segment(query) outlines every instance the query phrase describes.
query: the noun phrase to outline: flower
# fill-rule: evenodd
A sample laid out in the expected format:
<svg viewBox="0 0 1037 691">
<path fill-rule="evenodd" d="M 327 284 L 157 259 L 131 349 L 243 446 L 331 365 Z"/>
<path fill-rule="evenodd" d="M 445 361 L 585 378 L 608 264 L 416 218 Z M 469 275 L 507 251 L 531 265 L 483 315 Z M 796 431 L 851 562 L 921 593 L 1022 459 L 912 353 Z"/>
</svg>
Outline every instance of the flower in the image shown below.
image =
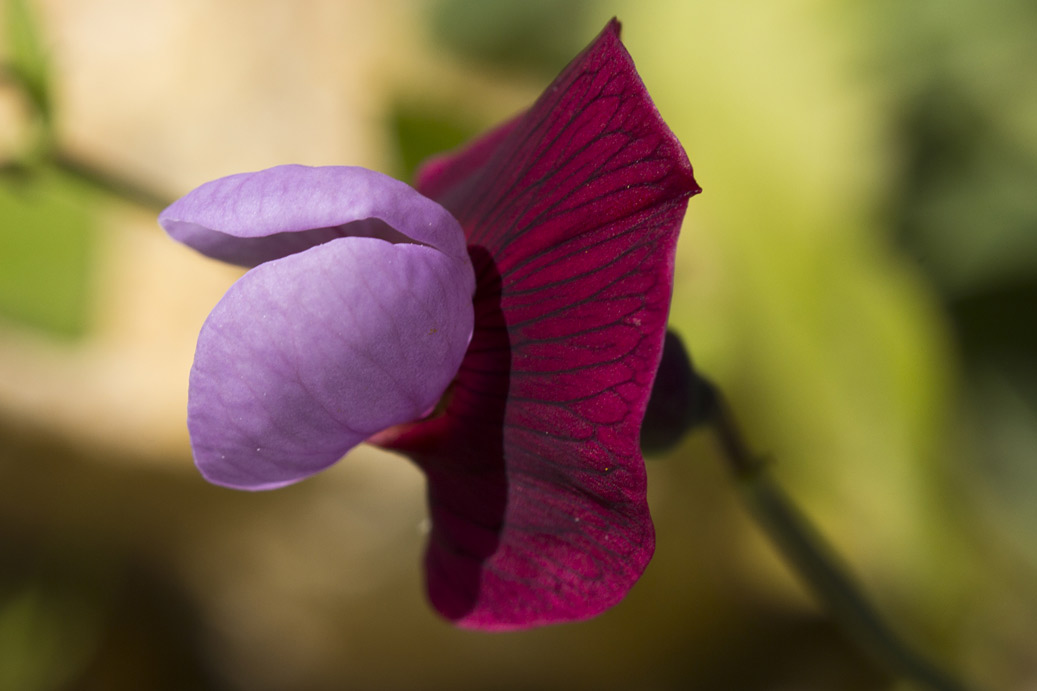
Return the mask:
<svg viewBox="0 0 1037 691">
<path fill-rule="evenodd" d="M 363 439 L 409 456 L 426 473 L 432 528 L 425 557 L 428 595 L 441 614 L 464 627 L 502 631 L 591 617 L 617 603 L 640 577 L 655 548 L 638 436 L 661 353 L 671 293 L 677 233 L 689 198 L 699 191 L 685 153 L 656 110 L 619 38 L 619 22 L 614 21 L 568 66 L 529 110 L 458 151 L 433 159 L 419 173 L 415 190 L 380 174 L 357 168 L 280 167 L 209 182 L 164 210 L 159 221 L 171 236 L 210 256 L 252 267 L 227 293 L 202 327 L 190 382 L 188 425 L 197 466 L 210 481 L 234 487 L 262 490 L 291 483 L 326 468 Z"/>
</svg>

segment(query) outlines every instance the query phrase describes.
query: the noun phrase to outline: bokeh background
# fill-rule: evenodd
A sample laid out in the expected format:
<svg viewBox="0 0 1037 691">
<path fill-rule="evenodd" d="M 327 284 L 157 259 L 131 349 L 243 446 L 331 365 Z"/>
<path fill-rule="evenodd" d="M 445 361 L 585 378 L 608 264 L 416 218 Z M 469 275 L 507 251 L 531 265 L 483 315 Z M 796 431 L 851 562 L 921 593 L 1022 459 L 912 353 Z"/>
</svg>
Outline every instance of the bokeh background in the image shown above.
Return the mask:
<svg viewBox="0 0 1037 691">
<path fill-rule="evenodd" d="M 423 488 L 419 472 L 399 458 L 364 448 L 317 478 L 274 493 L 248 494 L 207 486 L 193 470 L 184 423 L 187 374 L 201 320 L 239 273 L 169 242 L 153 220 L 160 205 L 217 176 L 284 163 L 363 165 L 407 178 L 424 155 L 453 146 L 524 107 L 613 15 L 662 114 L 685 145 L 705 193 L 692 201 L 683 232 L 671 320 L 701 368 L 727 391 L 751 441 L 903 636 L 983 689 L 1037 689 L 1037 40 L 1037 8 L 1028 0 L 701 2 L 697 0 L 302 0 L 11 0 L 4 2 L 0 107 L 0 690 L 120 689 L 880 689 L 897 688 L 817 608 L 749 518 L 707 434 L 695 434 L 667 457 L 649 460 L 650 495 L 659 538 L 656 559 L 623 604 L 590 622 L 506 635 L 460 632 L 436 617 L 422 596 Z"/>
</svg>

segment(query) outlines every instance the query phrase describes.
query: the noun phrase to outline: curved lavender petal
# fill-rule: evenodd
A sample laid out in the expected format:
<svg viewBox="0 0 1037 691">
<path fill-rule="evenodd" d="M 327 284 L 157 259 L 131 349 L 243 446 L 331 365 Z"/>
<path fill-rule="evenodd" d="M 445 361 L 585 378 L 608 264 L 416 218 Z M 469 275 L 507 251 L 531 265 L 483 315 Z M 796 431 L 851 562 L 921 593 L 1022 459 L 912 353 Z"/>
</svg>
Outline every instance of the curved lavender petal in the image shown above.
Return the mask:
<svg viewBox="0 0 1037 691">
<path fill-rule="evenodd" d="M 376 441 L 411 454 L 427 473 L 433 528 L 426 556 L 428 592 L 439 612 L 466 627 L 502 630 L 591 617 L 618 602 L 640 576 L 654 551 L 654 533 L 645 497 L 647 477 L 637 439 L 661 351 L 671 292 L 676 239 L 688 198 L 700 191 L 682 147 L 660 118 L 618 37 L 620 25 L 614 19 L 594 42 L 568 66 L 527 113 L 452 157 L 435 160 L 423 170 L 417 186 L 452 211 L 464 226 L 477 275 L 476 329 L 443 416 L 386 432 Z"/>
<path fill-rule="evenodd" d="M 426 244 L 454 257 L 465 258 L 465 239 L 453 217 L 439 205 L 414 191 L 409 185 L 365 168 L 340 166 L 318 167 L 287 165 L 259 171 L 228 176 L 202 185 L 169 206 L 159 215 L 159 223 L 173 238 L 213 258 L 249 267 L 308 249 L 338 237 L 361 236 Z"/>
<path fill-rule="evenodd" d="M 353 446 L 385 427 L 420 418 L 434 406 L 457 371 L 472 332 L 471 290 L 464 279 L 469 268 L 433 248 L 411 244 L 394 245 L 374 238 L 342 238 L 255 268 L 238 280 L 216 306 L 202 328 L 190 380 L 188 423 L 195 460 L 204 477 L 217 484 L 244 489 L 268 489 L 292 483 L 331 465 Z"/>
</svg>

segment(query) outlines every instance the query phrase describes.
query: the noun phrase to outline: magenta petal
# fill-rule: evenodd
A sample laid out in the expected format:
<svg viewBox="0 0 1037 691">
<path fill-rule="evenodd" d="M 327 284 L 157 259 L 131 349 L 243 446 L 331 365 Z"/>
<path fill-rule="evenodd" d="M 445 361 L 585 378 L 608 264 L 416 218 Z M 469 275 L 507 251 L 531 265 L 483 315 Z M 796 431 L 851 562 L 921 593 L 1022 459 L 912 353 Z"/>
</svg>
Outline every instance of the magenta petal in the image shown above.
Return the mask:
<svg viewBox="0 0 1037 691">
<path fill-rule="evenodd" d="M 654 533 L 646 500 L 646 474 L 637 439 L 660 356 L 671 293 L 676 240 L 688 198 L 699 191 L 685 152 L 659 116 L 618 37 L 619 24 L 615 21 L 569 66 L 527 113 L 452 157 L 436 159 L 423 169 L 418 188 L 446 206 L 464 226 L 477 275 L 476 329 L 444 416 L 383 435 L 379 442 L 411 454 L 428 473 L 433 530 L 426 557 L 429 596 L 441 613 L 465 626 L 500 630 L 592 617 L 620 600 L 642 573 L 654 550 Z"/>
<path fill-rule="evenodd" d="M 472 332 L 471 267 L 431 247 L 414 244 L 392 244 L 378 239 L 349 236 L 255 267 L 233 285 L 202 327 L 190 380 L 188 423 L 196 463 L 204 476 L 214 483 L 244 489 L 267 489 L 289 484 L 328 467 L 359 442 L 388 426 L 420 418 L 434 406 L 457 371 Z"/>
<path fill-rule="evenodd" d="M 213 258 L 249 267 L 298 252 L 338 237 L 361 236 L 426 244 L 456 258 L 465 257 L 465 242 L 455 220 L 442 207 L 414 191 L 410 186 L 377 172 L 357 167 L 314 167 L 284 165 L 257 172 L 232 175 L 202 185 L 168 207 L 160 214 L 159 223 L 173 238 Z"/>
</svg>

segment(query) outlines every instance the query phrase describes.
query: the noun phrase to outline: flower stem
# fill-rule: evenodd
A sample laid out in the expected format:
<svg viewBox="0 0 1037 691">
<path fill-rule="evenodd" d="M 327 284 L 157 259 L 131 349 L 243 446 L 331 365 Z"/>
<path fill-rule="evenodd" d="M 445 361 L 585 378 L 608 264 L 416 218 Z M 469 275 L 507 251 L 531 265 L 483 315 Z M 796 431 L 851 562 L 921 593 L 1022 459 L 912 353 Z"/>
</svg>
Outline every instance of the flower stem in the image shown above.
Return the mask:
<svg viewBox="0 0 1037 691">
<path fill-rule="evenodd" d="M 57 150 L 50 158 L 50 162 L 54 167 L 99 192 L 139 206 L 160 211 L 174 201 L 133 180 L 95 166 L 83 160 Z"/>
<path fill-rule="evenodd" d="M 31 107 L 32 140 L 15 159 L 0 163 L 0 177 L 25 178 L 44 169 L 57 170 L 85 185 L 94 191 L 136 205 L 160 211 L 174 201 L 130 178 L 99 167 L 60 149 L 51 106 L 50 84 L 42 56 L 33 55 L 22 60 L 29 66 L 7 62 L 0 62 L 0 86 L 9 85 L 21 92 Z M 22 24 L 31 20 L 25 16 L 18 15 Z M 18 11 L 24 14 L 27 10 L 18 5 Z"/>
<path fill-rule="evenodd" d="M 753 515 L 789 564 L 831 615 L 858 644 L 894 675 L 933 691 L 965 691 L 966 687 L 952 678 L 910 647 L 889 627 L 808 520 L 774 481 L 764 462 L 749 451 L 725 402 L 714 388 L 714 404 L 709 419 L 730 468 Z"/>
</svg>

